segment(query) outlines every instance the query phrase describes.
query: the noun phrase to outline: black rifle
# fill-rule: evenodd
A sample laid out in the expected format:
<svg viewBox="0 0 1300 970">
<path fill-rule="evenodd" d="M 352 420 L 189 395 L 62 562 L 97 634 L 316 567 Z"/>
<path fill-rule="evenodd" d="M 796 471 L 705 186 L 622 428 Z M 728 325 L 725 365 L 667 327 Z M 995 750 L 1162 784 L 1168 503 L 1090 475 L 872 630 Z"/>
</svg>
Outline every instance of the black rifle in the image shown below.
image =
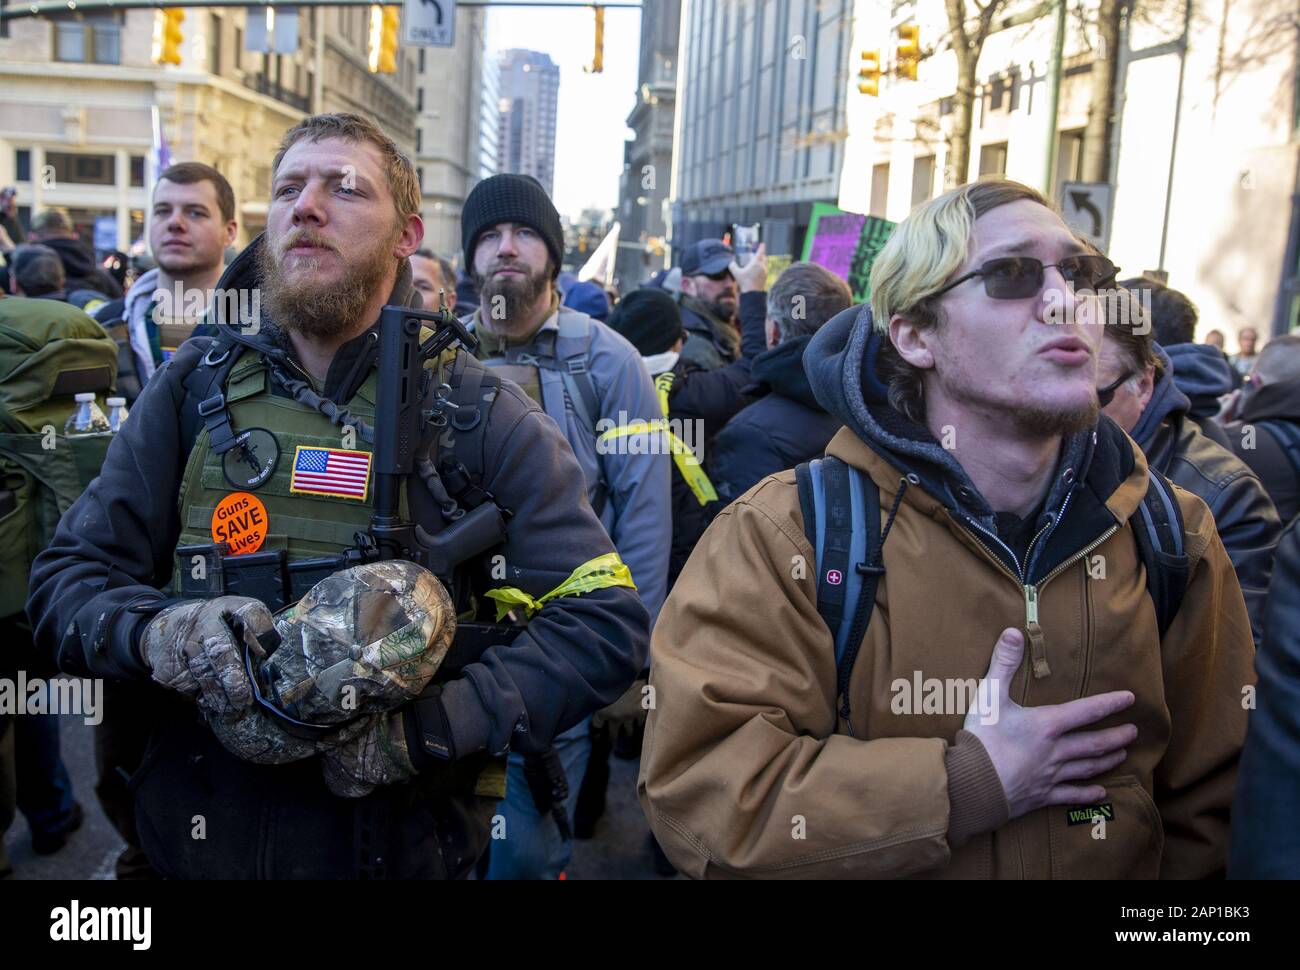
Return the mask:
<svg viewBox="0 0 1300 970">
<path fill-rule="evenodd" d="M 374 427 L 374 509 L 368 530 L 356 533 L 356 544 L 338 554 L 289 562 L 284 549 L 229 556 L 223 543 L 199 544 L 177 548 L 181 580 L 180 596 L 208 598 L 223 595 L 243 595 L 260 599 L 273 611 L 297 601 L 317 582 L 341 570 L 363 562 L 386 559 L 403 559 L 422 565 L 450 585 L 455 567 L 504 541 L 506 524 L 500 508 L 489 500 L 468 511 L 459 508 L 447 527 L 433 535 L 400 515 L 401 482 L 415 474 L 415 458 L 429 417 L 436 417 L 440 401 L 435 397 L 433 415 L 424 410 L 431 380 L 423 364 L 457 344 L 472 352 L 478 345 L 475 336 L 446 309 L 433 311 L 386 305 L 380 316 L 379 382 Z M 462 630 L 443 665 L 449 673 L 474 660 L 489 644 L 508 642 L 510 629 L 490 624 L 461 623 Z M 433 332 L 422 342 L 420 338 L 425 327 Z"/>
</svg>

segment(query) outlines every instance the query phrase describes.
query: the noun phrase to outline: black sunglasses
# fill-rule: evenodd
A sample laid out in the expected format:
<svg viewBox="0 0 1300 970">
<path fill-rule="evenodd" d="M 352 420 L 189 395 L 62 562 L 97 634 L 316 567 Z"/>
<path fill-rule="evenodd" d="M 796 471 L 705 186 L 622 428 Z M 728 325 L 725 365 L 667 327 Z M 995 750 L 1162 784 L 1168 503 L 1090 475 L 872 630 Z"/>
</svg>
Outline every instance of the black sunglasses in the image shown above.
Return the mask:
<svg viewBox="0 0 1300 970">
<path fill-rule="evenodd" d="M 1106 387 L 1098 388 L 1097 391 L 1099 402 L 1099 406 L 1104 408 L 1110 404 L 1118 390 L 1126 381 L 1135 376 L 1135 372 L 1131 370 L 1126 370 L 1120 377 Z"/>
<path fill-rule="evenodd" d="M 1068 257 L 1055 264 L 1045 264 L 1033 257 L 1013 256 L 994 259 L 986 262 L 978 269 L 951 282 L 933 294 L 938 296 L 975 277 L 983 277 L 986 295 L 992 299 L 1007 300 L 1025 299 L 1036 296 L 1041 292 L 1048 265 L 1057 268 L 1067 282 L 1079 288 L 1094 291 L 1105 284 L 1114 282 L 1120 270 L 1105 256 L 1082 254 Z"/>
</svg>

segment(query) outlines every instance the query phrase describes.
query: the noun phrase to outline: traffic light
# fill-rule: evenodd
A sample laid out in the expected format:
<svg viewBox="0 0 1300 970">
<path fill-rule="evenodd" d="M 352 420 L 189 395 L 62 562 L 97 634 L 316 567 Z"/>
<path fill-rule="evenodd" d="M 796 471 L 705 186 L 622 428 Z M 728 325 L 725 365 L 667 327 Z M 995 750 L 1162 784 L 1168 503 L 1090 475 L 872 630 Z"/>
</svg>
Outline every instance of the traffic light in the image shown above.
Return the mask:
<svg viewBox="0 0 1300 970">
<path fill-rule="evenodd" d="M 897 48 L 898 70 L 899 77 L 917 81 L 917 66 L 921 56 L 919 38 L 919 26 L 915 24 L 905 24 L 898 27 L 899 44 Z"/>
<path fill-rule="evenodd" d="M 400 7 L 372 5 L 370 9 L 370 26 L 368 38 L 368 67 L 371 73 L 395 73 L 400 24 Z"/>
<path fill-rule="evenodd" d="M 593 7 L 595 18 L 594 52 L 592 65 L 585 69 L 588 73 L 603 73 L 604 14 L 605 12 L 602 6 Z"/>
<path fill-rule="evenodd" d="M 151 57 L 153 63 L 180 65 L 182 61 L 181 48 L 183 37 L 181 26 L 185 16 L 184 10 L 180 8 L 165 8 L 156 14 L 155 18 Z"/>
<path fill-rule="evenodd" d="M 879 50 L 861 51 L 862 64 L 859 74 L 860 81 L 858 87 L 860 93 L 875 97 L 878 96 L 879 79 L 881 75 Z"/>
</svg>

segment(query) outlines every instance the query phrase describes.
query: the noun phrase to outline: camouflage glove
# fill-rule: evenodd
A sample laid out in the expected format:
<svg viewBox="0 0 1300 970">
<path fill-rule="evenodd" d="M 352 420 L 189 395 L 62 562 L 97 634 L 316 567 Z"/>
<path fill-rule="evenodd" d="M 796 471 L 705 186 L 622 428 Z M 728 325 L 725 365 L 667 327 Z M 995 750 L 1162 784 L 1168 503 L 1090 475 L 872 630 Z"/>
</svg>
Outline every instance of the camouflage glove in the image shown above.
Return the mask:
<svg viewBox="0 0 1300 970">
<path fill-rule="evenodd" d="M 642 706 L 643 690 L 648 681 L 639 678 L 620 698 L 611 705 L 595 713 L 592 717 L 591 726 L 598 731 L 607 727 L 613 737 L 635 735 L 637 728 L 645 722 L 648 711 Z"/>
<path fill-rule="evenodd" d="M 369 794 L 376 786 L 400 783 L 410 780 L 417 773 L 408 752 L 402 710 L 370 717 L 368 726 L 358 733 L 346 729 L 339 734 L 350 739 L 342 742 L 320 742 L 323 777 L 330 790 L 339 797 L 357 798 Z"/>
<path fill-rule="evenodd" d="M 215 716 L 227 716 L 252 707 L 253 697 L 244 662 L 244 644 L 249 645 L 256 663 L 266 655 L 257 638 L 275 631 L 272 616 L 263 603 L 248 597 L 225 596 L 210 600 L 187 601 L 165 609 L 150 621 L 141 636 L 140 651 L 143 660 L 152 670 L 154 680 L 166 687 L 194 697 L 205 712 Z"/>
</svg>

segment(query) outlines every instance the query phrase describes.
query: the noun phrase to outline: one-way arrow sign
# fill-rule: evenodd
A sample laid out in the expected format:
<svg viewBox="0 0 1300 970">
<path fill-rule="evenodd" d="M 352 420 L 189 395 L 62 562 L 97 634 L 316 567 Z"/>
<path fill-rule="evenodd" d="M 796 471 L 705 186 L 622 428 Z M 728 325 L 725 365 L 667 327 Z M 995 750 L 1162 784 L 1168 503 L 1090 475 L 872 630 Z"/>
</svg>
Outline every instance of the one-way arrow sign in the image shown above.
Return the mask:
<svg viewBox="0 0 1300 970">
<path fill-rule="evenodd" d="M 402 17 L 403 32 L 402 43 L 409 46 L 454 46 L 455 0 L 405 0 Z"/>
<path fill-rule="evenodd" d="M 1087 237 L 1100 248 L 1105 249 L 1109 240 L 1112 185 L 1104 182 L 1065 182 L 1062 186 L 1061 200 L 1065 221 L 1072 229 Z"/>
</svg>

